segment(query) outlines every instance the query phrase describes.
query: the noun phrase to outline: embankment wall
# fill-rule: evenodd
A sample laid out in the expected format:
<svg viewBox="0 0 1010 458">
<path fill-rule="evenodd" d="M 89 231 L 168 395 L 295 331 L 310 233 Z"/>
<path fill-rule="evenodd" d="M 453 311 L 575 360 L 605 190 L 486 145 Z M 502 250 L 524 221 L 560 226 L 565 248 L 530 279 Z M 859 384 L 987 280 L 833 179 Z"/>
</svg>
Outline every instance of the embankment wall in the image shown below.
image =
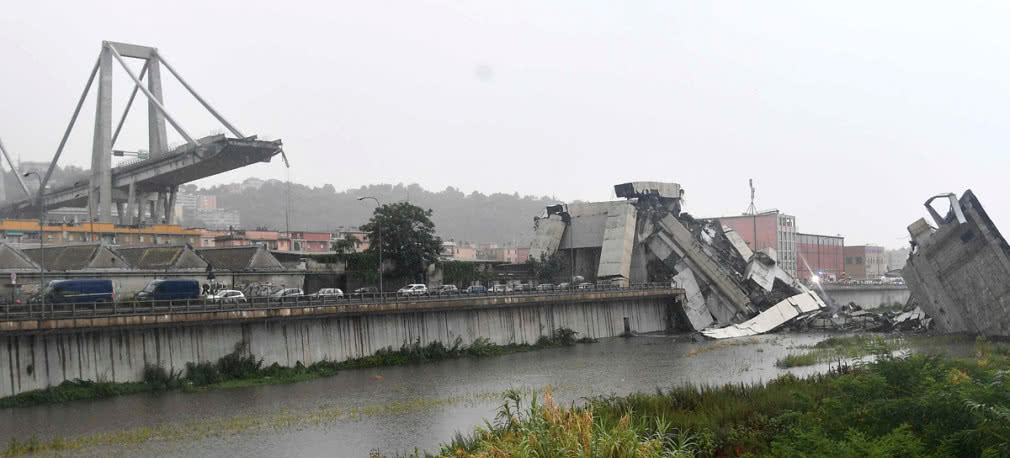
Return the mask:
<svg viewBox="0 0 1010 458">
<path fill-rule="evenodd" d="M 439 341 L 450 344 L 460 337 L 466 345 L 483 336 L 496 344 L 533 343 L 560 327 L 568 327 L 589 338 L 611 337 L 623 334 L 625 317 L 632 331 L 641 333 L 671 330 L 674 326 L 674 307 L 680 296 L 669 292 L 609 298 L 598 293 L 548 300 L 483 301 L 472 304 L 446 301 L 448 305 L 428 304 L 386 304 L 371 310 L 365 308 L 332 310 L 323 314 L 320 309 L 290 309 L 288 313 L 252 314 L 244 312 L 229 315 L 201 314 L 200 318 L 166 315 L 122 325 L 120 319 L 74 320 L 73 327 L 59 327 L 66 323 L 15 323 L 0 334 L 0 398 L 76 379 L 117 382 L 140 381 L 145 363 L 158 363 L 174 371 L 184 370 L 187 362 L 214 361 L 233 351 L 239 342 L 246 342 L 248 351 L 269 365 L 295 366 L 298 362 L 307 365 L 323 360 L 339 361 L 371 355 L 378 350 L 420 340 L 421 344 Z"/>
</svg>

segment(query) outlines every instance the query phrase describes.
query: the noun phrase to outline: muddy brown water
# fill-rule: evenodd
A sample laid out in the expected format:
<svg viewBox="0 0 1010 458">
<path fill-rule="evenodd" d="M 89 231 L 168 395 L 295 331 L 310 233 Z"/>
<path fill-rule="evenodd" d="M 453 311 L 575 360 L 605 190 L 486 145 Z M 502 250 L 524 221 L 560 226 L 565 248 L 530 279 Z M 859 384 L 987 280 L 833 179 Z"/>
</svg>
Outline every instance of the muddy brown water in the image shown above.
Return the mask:
<svg viewBox="0 0 1010 458">
<path fill-rule="evenodd" d="M 340 375 L 297 383 L 188 393 L 178 391 L 125 396 L 109 399 L 0 410 L 0 446 L 12 439 L 93 438 L 101 434 L 152 429 L 155 438 L 140 440 L 125 438 L 69 452 L 74 455 L 119 456 L 366 456 L 373 450 L 389 456 L 418 449 L 435 452 L 458 431 L 467 432 L 493 417 L 505 389 L 541 390 L 550 385 L 555 398 L 568 404 L 593 396 L 646 392 L 686 383 L 701 385 L 765 382 L 787 372 L 802 376 L 827 370 L 828 364 L 784 370 L 774 367 L 775 361 L 802 345 L 812 345 L 828 336 L 820 333 L 759 336 L 725 341 L 684 342 L 682 337 L 652 336 L 604 339 L 597 343 L 486 358 L 465 359 L 392 367 L 341 371 Z M 929 351 L 970 352 L 970 345 L 947 344 L 927 347 Z"/>
</svg>

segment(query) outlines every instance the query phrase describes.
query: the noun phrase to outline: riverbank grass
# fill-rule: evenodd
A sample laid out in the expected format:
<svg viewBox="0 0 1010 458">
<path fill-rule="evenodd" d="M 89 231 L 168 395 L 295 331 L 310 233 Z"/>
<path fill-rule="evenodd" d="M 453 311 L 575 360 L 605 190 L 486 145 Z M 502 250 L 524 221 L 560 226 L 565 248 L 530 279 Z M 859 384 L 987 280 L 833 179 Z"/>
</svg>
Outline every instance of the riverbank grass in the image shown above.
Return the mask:
<svg viewBox="0 0 1010 458">
<path fill-rule="evenodd" d="M 1010 456 L 1010 347 L 981 340 L 974 358 L 956 359 L 917 355 L 898 358 L 885 354 L 868 363 L 852 366 L 840 364 L 827 373 L 800 379 L 787 373 L 763 385 L 683 386 L 652 394 L 600 397 L 589 400 L 585 405 L 559 409 L 547 395 L 541 404 L 534 398 L 527 404 L 507 395 L 496 418 L 468 435 L 459 435 L 440 450 L 440 456 L 469 457 L 508 456 L 779 456 L 886 457 L 949 456 Z"/>
<path fill-rule="evenodd" d="M 889 354 L 904 347 L 905 343 L 900 338 L 879 336 L 856 335 L 852 336 L 832 337 L 819 342 L 812 346 L 803 346 L 798 348 L 808 349 L 801 353 L 791 353 L 776 361 L 776 367 L 786 368 L 815 365 L 815 364 L 855 359 L 870 355 Z"/>
<path fill-rule="evenodd" d="M 21 407 L 78 400 L 93 400 L 128 394 L 177 389 L 192 391 L 291 383 L 336 375 L 342 370 L 381 367 L 473 357 L 487 357 L 595 342 L 592 338 L 577 338 L 577 331 L 562 327 L 554 331 L 550 337 L 543 336 L 534 344 L 514 344 L 499 345 L 483 337 L 477 339 L 468 346 L 459 337 L 448 347 L 440 341 L 422 345 L 419 339 L 410 343 L 405 343 L 398 349 L 390 347 L 379 350 L 373 355 L 338 362 L 325 360 L 306 365 L 299 361 L 294 367 L 283 367 L 275 363 L 264 367 L 263 361 L 249 354 L 244 343 L 237 344 L 233 352 L 214 362 L 187 363 L 184 370 L 171 371 L 159 365 L 145 364 L 142 382 L 70 381 L 45 389 L 26 392 L 0 399 L 0 408 Z"/>
</svg>

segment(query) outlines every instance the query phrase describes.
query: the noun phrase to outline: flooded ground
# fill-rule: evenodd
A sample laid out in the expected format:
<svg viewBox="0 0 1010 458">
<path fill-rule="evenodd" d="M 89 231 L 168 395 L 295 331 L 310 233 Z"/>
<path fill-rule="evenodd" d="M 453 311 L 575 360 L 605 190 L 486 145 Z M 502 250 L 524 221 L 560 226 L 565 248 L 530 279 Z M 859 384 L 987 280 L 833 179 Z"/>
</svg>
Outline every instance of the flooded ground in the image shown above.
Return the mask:
<svg viewBox="0 0 1010 458">
<path fill-rule="evenodd" d="M 372 450 L 389 456 L 418 449 L 434 452 L 457 431 L 468 432 L 494 414 L 505 389 L 541 390 L 550 385 L 557 399 L 569 402 L 590 396 L 644 392 L 686 383 L 699 384 L 751 383 L 770 380 L 787 371 L 799 376 L 826 370 L 828 364 L 788 369 L 775 368 L 775 360 L 828 337 L 820 333 L 761 336 L 723 341 L 683 342 L 674 337 L 605 338 L 598 343 L 479 359 L 465 359 L 406 366 L 345 371 L 333 377 L 292 384 L 217 390 L 193 393 L 173 392 L 126 396 L 104 400 L 0 410 L 0 441 L 37 436 L 40 440 L 81 438 L 90 446 L 72 451 L 74 455 L 263 456 L 366 456 Z M 916 345 L 912 350 L 971 354 L 971 344 L 946 341 L 933 345 Z"/>
</svg>

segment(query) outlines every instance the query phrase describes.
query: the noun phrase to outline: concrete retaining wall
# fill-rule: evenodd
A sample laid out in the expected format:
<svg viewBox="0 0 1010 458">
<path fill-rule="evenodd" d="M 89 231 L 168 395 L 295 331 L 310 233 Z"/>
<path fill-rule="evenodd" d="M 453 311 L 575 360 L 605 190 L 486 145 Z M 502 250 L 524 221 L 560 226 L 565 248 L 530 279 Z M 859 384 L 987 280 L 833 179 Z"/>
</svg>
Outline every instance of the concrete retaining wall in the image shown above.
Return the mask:
<svg viewBox="0 0 1010 458">
<path fill-rule="evenodd" d="M 263 358 L 265 365 L 294 366 L 299 361 L 307 365 L 324 359 L 338 361 L 370 355 L 384 347 L 398 348 L 404 343 L 420 339 L 422 344 L 438 341 L 450 344 L 459 336 L 467 345 L 482 336 L 498 344 L 531 343 L 563 326 L 579 332 L 579 336 L 600 337 L 619 336 L 624 330 L 624 317 L 629 319 L 631 329 L 636 332 L 664 331 L 673 325 L 674 295 L 590 301 L 564 301 L 479 308 L 352 314 L 222 322 L 195 323 L 184 325 L 27 332 L 0 334 L 0 398 L 77 379 L 121 382 L 141 380 L 144 364 L 159 362 L 173 370 L 182 370 L 187 362 L 214 361 L 233 351 L 237 343 L 245 341 L 251 354 Z"/>
</svg>

